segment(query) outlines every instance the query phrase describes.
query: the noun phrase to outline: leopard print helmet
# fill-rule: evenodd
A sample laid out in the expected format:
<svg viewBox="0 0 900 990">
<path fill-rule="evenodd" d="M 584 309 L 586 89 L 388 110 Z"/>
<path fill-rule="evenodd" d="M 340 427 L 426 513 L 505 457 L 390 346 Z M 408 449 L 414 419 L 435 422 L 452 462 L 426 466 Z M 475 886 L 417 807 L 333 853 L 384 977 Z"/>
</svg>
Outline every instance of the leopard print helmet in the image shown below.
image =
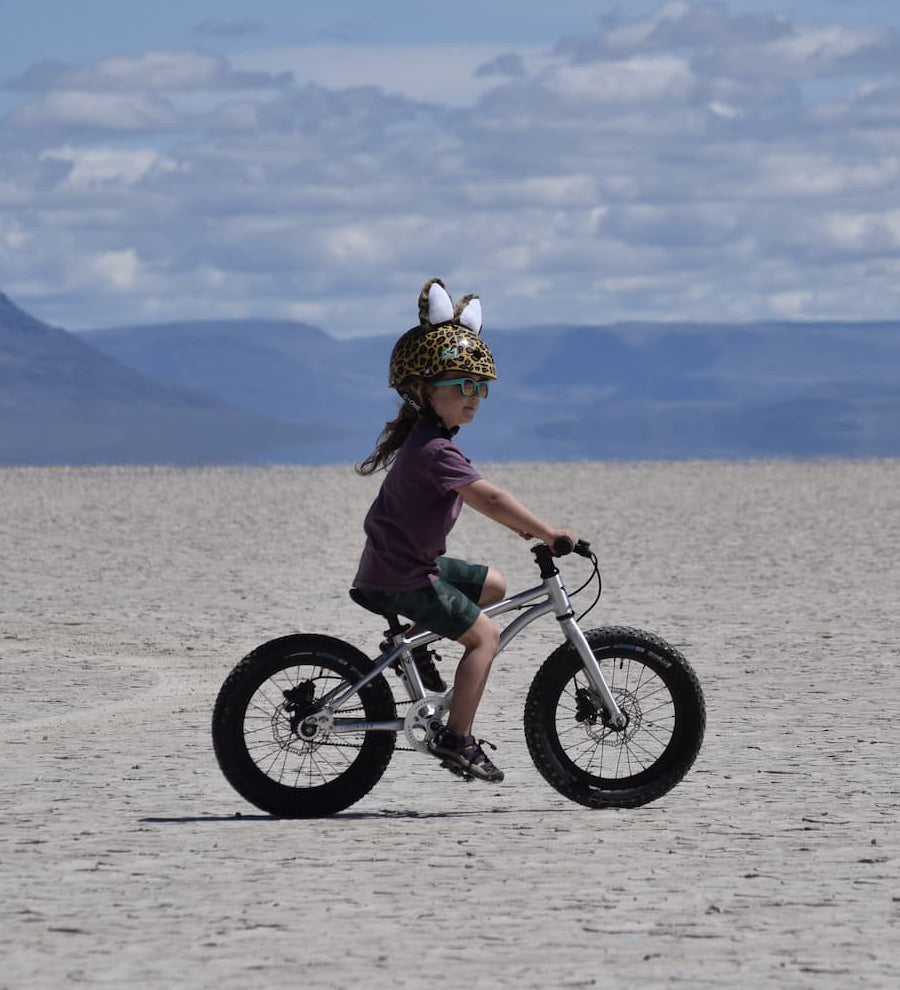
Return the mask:
<svg viewBox="0 0 900 990">
<path fill-rule="evenodd" d="M 458 371 L 493 379 L 497 378 L 493 354 L 481 338 L 482 312 L 479 297 L 468 294 L 455 305 L 441 280 L 436 278 L 427 281 L 420 292 L 418 304 L 420 323 L 402 336 L 393 349 L 390 360 L 389 386 L 396 389 L 405 400 L 410 401 L 410 384 L 416 380 L 429 380 L 446 371 Z"/>
</svg>

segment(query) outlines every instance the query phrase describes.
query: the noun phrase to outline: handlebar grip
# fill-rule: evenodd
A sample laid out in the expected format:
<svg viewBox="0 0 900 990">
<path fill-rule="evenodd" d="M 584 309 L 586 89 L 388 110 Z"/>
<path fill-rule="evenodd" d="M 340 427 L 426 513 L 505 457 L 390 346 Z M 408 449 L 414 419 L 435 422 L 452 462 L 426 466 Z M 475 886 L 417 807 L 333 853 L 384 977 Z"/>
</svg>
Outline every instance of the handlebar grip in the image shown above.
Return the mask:
<svg viewBox="0 0 900 990">
<path fill-rule="evenodd" d="M 553 555 L 557 557 L 565 556 L 571 553 L 575 547 L 573 543 L 568 537 L 558 537 L 554 542 L 552 549 Z"/>
</svg>

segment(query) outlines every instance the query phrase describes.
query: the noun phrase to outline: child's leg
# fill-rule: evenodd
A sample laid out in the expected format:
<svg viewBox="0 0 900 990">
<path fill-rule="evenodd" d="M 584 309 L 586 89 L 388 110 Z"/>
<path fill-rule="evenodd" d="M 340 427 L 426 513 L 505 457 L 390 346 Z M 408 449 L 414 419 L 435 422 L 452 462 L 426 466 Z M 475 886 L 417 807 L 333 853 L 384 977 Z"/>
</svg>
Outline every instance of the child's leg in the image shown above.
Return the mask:
<svg viewBox="0 0 900 990">
<path fill-rule="evenodd" d="M 496 624 L 482 612 L 476 622 L 457 640 L 467 648 L 456 670 L 453 697 L 447 727 L 456 736 L 470 736 L 475 715 L 484 690 L 499 640 L 500 631 Z"/>
<path fill-rule="evenodd" d="M 478 604 L 482 606 L 489 605 L 499 601 L 505 596 L 507 587 L 504 575 L 492 567 L 489 567 L 487 573 L 479 600 Z"/>
<path fill-rule="evenodd" d="M 499 639 L 499 628 L 491 619 L 482 613 L 475 622 L 458 641 L 467 648 L 459 663 L 455 674 L 453 698 L 447 724 L 448 729 L 458 736 L 470 736 L 476 712 L 485 688 Z M 501 600 L 507 591 L 504 575 L 489 566 L 478 602 L 481 607 Z"/>
<path fill-rule="evenodd" d="M 501 572 L 489 566 L 477 605 L 483 606 L 489 605 L 499 601 L 505 596 L 507 587 L 505 578 Z M 425 630 L 425 626 L 414 622 L 407 632 L 407 637 L 411 637 Z"/>
<path fill-rule="evenodd" d="M 410 637 L 426 629 L 432 629 L 461 643 L 466 649 L 456 671 L 453 697 L 447 727 L 456 736 L 470 736 L 476 711 L 482 696 L 499 640 L 499 630 L 495 623 L 478 608 L 502 600 L 506 591 L 506 580 L 500 572 L 484 565 L 471 565 L 464 561 L 440 557 L 443 574 L 447 574 L 427 588 L 391 595 L 390 609 L 414 619 L 414 624 L 406 633 Z M 438 692 L 446 689 L 429 656 L 418 658 L 414 650 L 414 657 L 426 688 Z M 461 624 L 465 632 L 460 636 L 458 630 Z"/>
</svg>

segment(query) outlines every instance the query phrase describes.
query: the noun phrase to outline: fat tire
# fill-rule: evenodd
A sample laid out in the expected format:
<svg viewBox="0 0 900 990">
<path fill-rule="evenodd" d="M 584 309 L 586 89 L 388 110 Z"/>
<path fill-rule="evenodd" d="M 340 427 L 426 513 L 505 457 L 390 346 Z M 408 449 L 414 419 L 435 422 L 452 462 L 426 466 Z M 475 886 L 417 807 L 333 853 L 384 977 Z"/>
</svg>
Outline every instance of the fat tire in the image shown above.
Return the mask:
<svg viewBox="0 0 900 990">
<path fill-rule="evenodd" d="M 395 747 L 396 732 L 370 731 L 363 733 L 356 756 L 329 781 L 305 787 L 297 773 L 293 784 L 287 784 L 266 772 L 252 756 L 248 748 L 246 718 L 250 701 L 267 692 L 267 681 L 281 674 L 290 681 L 293 668 L 298 681 L 307 670 L 326 671 L 333 687 L 335 676 L 351 684 L 373 669 L 371 660 L 350 644 L 328 636 L 296 634 L 269 641 L 251 652 L 236 665 L 222 685 L 213 710 L 212 734 L 215 756 L 227 780 L 242 797 L 265 812 L 279 817 L 298 818 L 324 817 L 344 810 L 367 794 L 381 778 L 390 761 Z M 396 718 L 396 706 L 389 686 L 383 675 L 373 679 L 358 694 L 367 720 L 387 720 Z M 312 748 L 284 729 L 290 717 L 272 702 L 271 738 L 265 740 L 274 752 L 280 749 L 287 760 L 302 761 Z M 278 698 L 277 689 L 267 693 Z M 325 761 L 332 762 L 326 752 Z"/>
<path fill-rule="evenodd" d="M 626 627 L 610 627 L 585 631 L 585 635 L 605 674 L 616 664 L 619 682 L 607 675 L 613 695 L 630 720 L 628 729 L 619 735 L 598 725 L 576 719 L 575 688 L 589 686 L 577 650 L 568 642 L 550 654 L 533 679 L 526 701 L 524 723 L 527 746 L 535 766 L 548 783 L 567 798 L 590 808 L 635 808 L 662 797 L 684 778 L 699 752 L 705 729 L 705 704 L 699 680 L 686 658 L 675 648 L 653 634 Z M 607 753 L 600 754 L 601 766 L 595 774 L 590 766 L 606 744 L 610 747 L 609 759 L 619 769 L 627 746 L 626 762 L 634 758 L 639 766 L 628 763 L 629 771 L 623 775 L 604 775 L 602 763 Z M 659 720 L 642 710 L 641 691 L 647 692 L 643 707 L 657 709 L 662 701 L 666 715 Z M 584 767 L 571 757 L 573 752 L 589 765 Z M 643 754 L 659 748 L 650 759 Z"/>
</svg>

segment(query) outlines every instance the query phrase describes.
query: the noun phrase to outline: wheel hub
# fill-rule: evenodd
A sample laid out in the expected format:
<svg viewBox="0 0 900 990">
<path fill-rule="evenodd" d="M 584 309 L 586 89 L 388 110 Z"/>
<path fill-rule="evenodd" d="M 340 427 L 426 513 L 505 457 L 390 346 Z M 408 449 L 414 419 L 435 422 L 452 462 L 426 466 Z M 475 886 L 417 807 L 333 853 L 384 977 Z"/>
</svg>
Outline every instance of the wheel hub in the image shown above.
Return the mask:
<svg viewBox="0 0 900 990">
<path fill-rule="evenodd" d="M 631 692 L 623 691 L 616 692 L 615 700 L 624 718 L 623 724 L 619 725 L 614 724 L 597 694 L 587 688 L 578 688 L 575 693 L 576 707 L 575 720 L 583 724 L 589 735 L 596 737 L 602 735 L 608 738 L 609 733 L 618 734 L 622 743 L 630 739 L 640 725 L 641 717 L 641 710 L 636 698 Z M 602 730 L 598 726 L 598 721 Z"/>
</svg>

